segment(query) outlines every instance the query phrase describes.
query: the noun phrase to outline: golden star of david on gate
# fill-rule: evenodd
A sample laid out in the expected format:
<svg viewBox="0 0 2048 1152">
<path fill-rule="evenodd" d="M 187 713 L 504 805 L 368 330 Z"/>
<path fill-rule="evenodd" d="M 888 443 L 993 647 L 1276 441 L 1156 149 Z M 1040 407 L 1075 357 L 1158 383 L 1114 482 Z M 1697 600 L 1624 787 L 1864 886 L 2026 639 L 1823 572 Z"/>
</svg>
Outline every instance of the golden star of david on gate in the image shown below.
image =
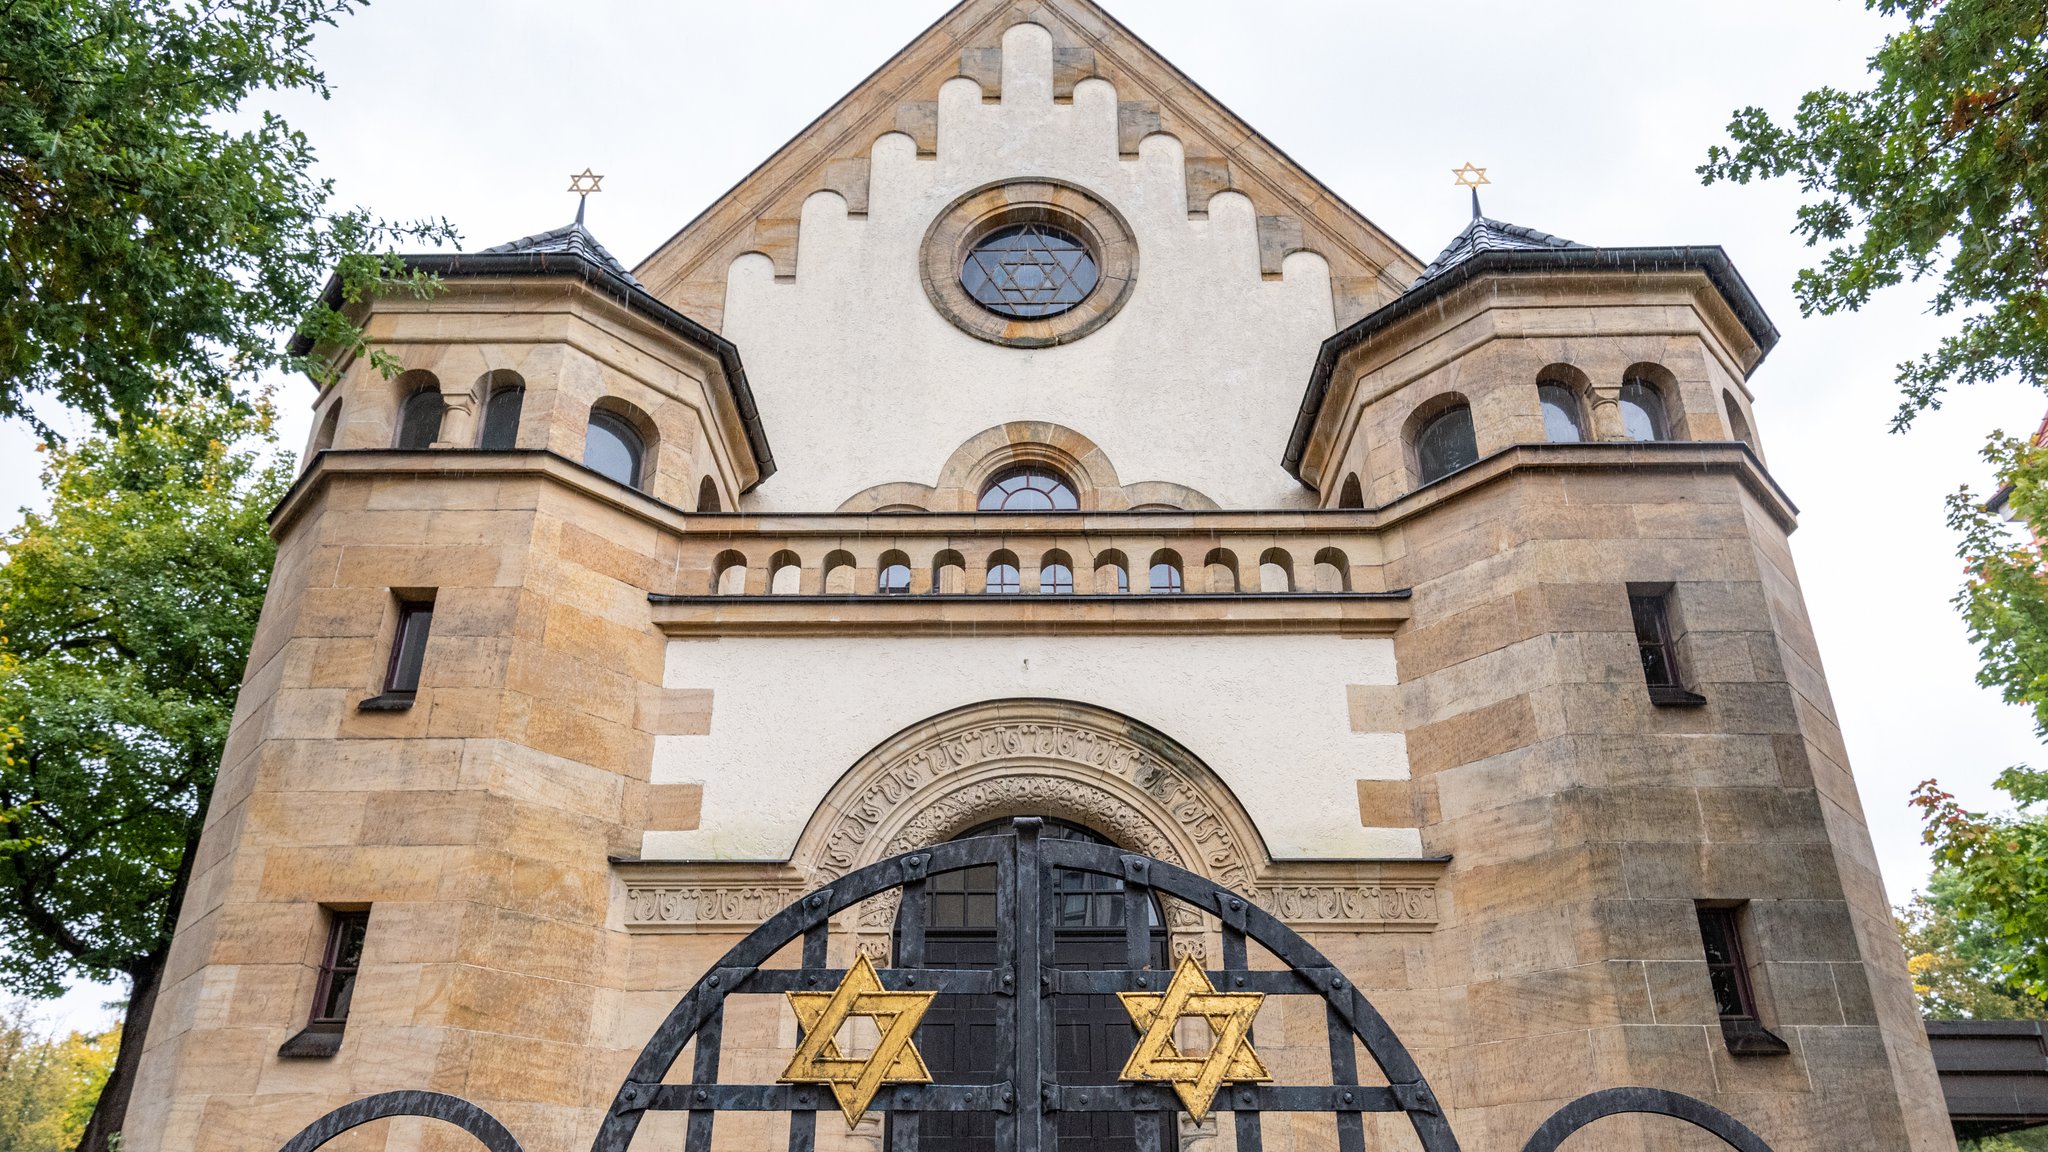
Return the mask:
<svg viewBox="0 0 2048 1152">
<path fill-rule="evenodd" d="M 786 992 L 804 1035 L 779 1083 L 816 1083 L 828 1085 L 852 1129 L 858 1124 L 879 1089 L 886 1084 L 930 1084 L 933 1078 L 911 1038 L 937 993 L 886 991 L 869 958 L 862 954 L 834 992 Z M 881 1036 L 872 1053 L 863 1059 L 848 1058 L 839 1051 L 834 1038 L 849 1017 L 873 1018 Z"/>
<path fill-rule="evenodd" d="M 1480 185 L 1491 184 L 1486 175 L 1487 169 L 1473 166 L 1468 160 L 1461 168 L 1453 169 L 1456 186 L 1475 188 Z"/>
<path fill-rule="evenodd" d="M 1250 1028 L 1263 1000 L 1263 993 L 1218 993 L 1202 969 L 1190 958 L 1184 956 L 1163 994 L 1119 993 L 1119 998 L 1142 1035 L 1120 1077 L 1133 1082 L 1169 1082 L 1196 1122 L 1205 1121 L 1216 1093 L 1223 1082 L 1267 1082 L 1273 1080 L 1249 1041 Z M 1213 1042 L 1207 1055 L 1183 1055 L 1173 1041 L 1173 1029 L 1180 1019 L 1191 1016 L 1205 1018 L 1213 1031 Z"/>
</svg>

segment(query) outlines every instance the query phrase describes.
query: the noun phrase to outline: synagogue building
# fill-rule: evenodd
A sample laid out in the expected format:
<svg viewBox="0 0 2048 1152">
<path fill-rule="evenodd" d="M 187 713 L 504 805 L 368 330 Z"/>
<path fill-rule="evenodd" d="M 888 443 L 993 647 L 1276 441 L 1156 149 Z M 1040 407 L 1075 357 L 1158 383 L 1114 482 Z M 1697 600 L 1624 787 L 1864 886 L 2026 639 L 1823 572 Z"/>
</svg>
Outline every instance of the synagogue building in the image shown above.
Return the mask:
<svg viewBox="0 0 2048 1152">
<path fill-rule="evenodd" d="M 441 291 L 360 305 L 370 344 L 403 372 L 349 359 L 318 397 L 302 475 L 272 516 L 279 556 L 131 1105 L 122 1152 L 271 1152 L 337 1108 L 412 1109 L 338 1133 L 330 1149 L 1204 1152 L 1519 1151 L 1560 1109 L 1613 1110 L 1567 1149 L 1719 1149 L 1712 1112 L 1781 1152 L 1952 1151 L 1954 1144 L 1788 543 L 1798 509 L 1773 476 L 1749 381 L 1778 335 L 1726 254 L 1708 244 L 1607 248 L 1474 214 L 1457 236 L 1392 238 L 1089 0 L 964 0 L 653 252 L 629 267 L 577 222 L 479 252 L 413 257 Z"/>
</svg>

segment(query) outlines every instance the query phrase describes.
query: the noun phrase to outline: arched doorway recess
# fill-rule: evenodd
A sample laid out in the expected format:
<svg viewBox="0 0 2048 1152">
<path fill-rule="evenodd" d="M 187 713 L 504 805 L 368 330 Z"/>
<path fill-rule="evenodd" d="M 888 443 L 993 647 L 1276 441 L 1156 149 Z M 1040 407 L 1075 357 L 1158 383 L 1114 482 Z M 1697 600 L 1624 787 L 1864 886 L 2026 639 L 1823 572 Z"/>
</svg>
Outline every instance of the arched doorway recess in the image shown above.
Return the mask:
<svg viewBox="0 0 2048 1152">
<path fill-rule="evenodd" d="M 1228 786 L 1198 758 L 1162 732 L 1113 711 L 1065 700 L 1021 699 L 971 705 L 923 721 L 871 749 L 830 789 L 803 833 L 791 861 L 813 887 L 876 861 L 957 838 L 972 829 L 1018 816 L 1036 816 L 1090 830 L 1108 842 L 1182 867 L 1252 897 L 1270 863 L 1263 841 Z M 1209 956 L 1210 942 L 1199 912 L 1165 903 L 1171 958 Z M 884 899 L 858 911 L 860 950 L 885 960 L 897 907 Z"/>
</svg>

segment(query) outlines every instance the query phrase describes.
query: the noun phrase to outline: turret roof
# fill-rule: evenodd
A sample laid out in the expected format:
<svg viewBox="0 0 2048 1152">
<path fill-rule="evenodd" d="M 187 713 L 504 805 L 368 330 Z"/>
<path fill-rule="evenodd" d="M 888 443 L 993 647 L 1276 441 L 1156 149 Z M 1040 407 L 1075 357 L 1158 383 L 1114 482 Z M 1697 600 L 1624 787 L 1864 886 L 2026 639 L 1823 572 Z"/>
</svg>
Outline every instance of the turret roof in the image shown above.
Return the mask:
<svg viewBox="0 0 2048 1152">
<path fill-rule="evenodd" d="M 1530 228 L 1491 219 L 1475 213 L 1471 221 L 1424 270 L 1407 290 L 1412 291 L 1479 254 L 1495 251 L 1534 251 L 1558 249 L 1583 249 L 1587 246 Z"/>
<path fill-rule="evenodd" d="M 605 248 L 583 224 L 580 217 L 570 224 L 545 232 L 533 234 L 510 242 L 482 250 L 482 254 L 563 254 L 579 256 L 601 266 L 633 287 L 645 290 L 643 286 L 618 259 Z"/>
</svg>

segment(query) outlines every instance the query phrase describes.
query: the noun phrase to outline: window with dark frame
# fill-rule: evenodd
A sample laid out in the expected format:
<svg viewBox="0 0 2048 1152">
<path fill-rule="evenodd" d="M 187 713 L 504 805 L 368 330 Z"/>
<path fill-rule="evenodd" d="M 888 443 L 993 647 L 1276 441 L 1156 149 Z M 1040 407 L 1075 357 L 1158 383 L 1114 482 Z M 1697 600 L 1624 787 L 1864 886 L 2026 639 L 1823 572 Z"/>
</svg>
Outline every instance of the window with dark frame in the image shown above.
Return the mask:
<svg viewBox="0 0 2048 1152">
<path fill-rule="evenodd" d="M 315 1024 L 339 1025 L 347 1019 L 360 968 L 369 915 L 368 911 L 336 911 L 331 916 L 328 939 L 316 991 L 312 1019 Z"/>
<path fill-rule="evenodd" d="M 1739 935 L 1736 907 L 1702 907 L 1696 909 L 1711 983 L 1719 1015 L 1724 1019 L 1757 1021 L 1758 1016 Z"/>
<path fill-rule="evenodd" d="M 411 695 L 417 692 L 423 667 L 424 651 L 431 625 L 434 605 L 432 601 L 405 601 L 400 603 L 399 614 L 385 686 L 385 693 L 392 695 Z"/>
<path fill-rule="evenodd" d="M 1675 635 L 1670 623 L 1669 596 L 1664 593 L 1643 593 L 1631 591 L 1629 598 L 1632 621 L 1646 683 L 1653 703 L 1689 705 L 1705 703 L 1704 698 L 1689 690 L 1684 683 L 1679 664 Z"/>
<path fill-rule="evenodd" d="M 1738 1056 L 1786 1055 L 1790 1050 L 1785 1041 L 1764 1027 L 1752 983 L 1740 929 L 1741 907 L 1720 903 L 1695 905 L 1711 990 L 1729 1053 Z"/>
<path fill-rule="evenodd" d="M 525 390 L 523 385 L 512 384 L 496 387 L 486 401 L 479 439 L 479 448 L 488 451 L 507 451 L 515 449 Z"/>
</svg>

